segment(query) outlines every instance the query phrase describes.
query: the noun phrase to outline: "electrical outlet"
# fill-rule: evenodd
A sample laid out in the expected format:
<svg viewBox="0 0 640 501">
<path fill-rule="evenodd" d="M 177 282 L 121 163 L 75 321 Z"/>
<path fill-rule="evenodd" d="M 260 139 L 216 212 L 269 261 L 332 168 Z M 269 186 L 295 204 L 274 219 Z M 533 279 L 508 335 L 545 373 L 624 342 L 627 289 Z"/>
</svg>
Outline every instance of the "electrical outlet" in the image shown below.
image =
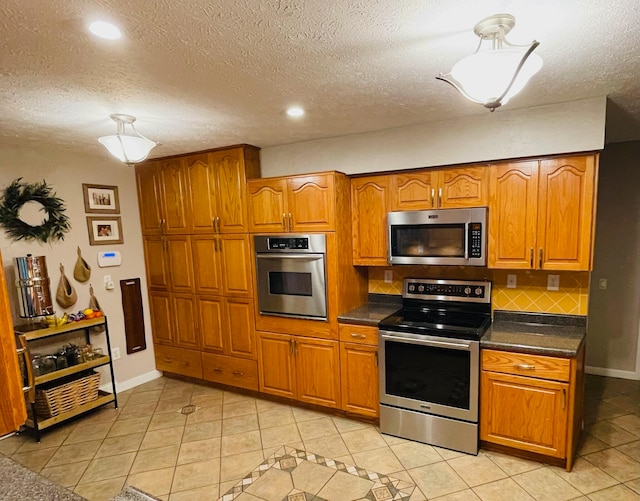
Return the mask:
<svg viewBox="0 0 640 501">
<path fill-rule="evenodd" d="M 120 349 L 119 347 L 116 347 L 112 348 L 112 358 L 113 360 L 117 360 L 120 359 Z"/>
<path fill-rule="evenodd" d="M 608 282 L 606 278 L 600 278 L 598 281 L 598 288 L 601 290 L 606 290 L 608 285 Z"/>
<path fill-rule="evenodd" d="M 384 283 L 392 283 L 393 279 L 393 271 L 391 270 L 385 270 L 384 273 Z"/>
<path fill-rule="evenodd" d="M 507 277 L 507 288 L 516 288 L 517 284 L 517 275 L 513 274 L 508 274 Z"/>
<path fill-rule="evenodd" d="M 552 291 L 558 291 L 559 289 L 560 279 L 560 275 L 554 274 L 549 274 L 548 277 L 547 290 Z"/>
</svg>

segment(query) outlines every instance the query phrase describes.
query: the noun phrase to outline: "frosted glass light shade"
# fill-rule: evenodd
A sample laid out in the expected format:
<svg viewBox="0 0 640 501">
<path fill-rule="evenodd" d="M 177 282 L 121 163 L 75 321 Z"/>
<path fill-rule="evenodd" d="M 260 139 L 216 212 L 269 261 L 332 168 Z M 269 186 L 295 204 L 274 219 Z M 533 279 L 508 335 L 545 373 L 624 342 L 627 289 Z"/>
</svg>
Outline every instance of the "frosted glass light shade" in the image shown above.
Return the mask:
<svg viewBox="0 0 640 501">
<path fill-rule="evenodd" d="M 470 97 L 478 102 L 485 103 L 493 102 L 500 97 L 509 84 L 515 73 L 520 62 L 525 55 L 526 50 L 507 48 L 506 49 L 483 51 L 467 56 L 454 65 L 451 71 L 451 76 L 457 81 L 464 91 Z M 510 99 L 523 89 L 531 77 L 541 69 L 543 64 L 542 60 L 538 55 L 531 53 L 523 66 L 509 91 L 501 101 L 502 105 L 506 104 Z"/>
<path fill-rule="evenodd" d="M 135 163 L 140 162 L 146 159 L 150 152 L 157 144 L 147 138 L 125 135 L 113 135 L 101 137 L 97 140 L 106 147 L 111 154 L 122 162 L 129 163 Z"/>
</svg>

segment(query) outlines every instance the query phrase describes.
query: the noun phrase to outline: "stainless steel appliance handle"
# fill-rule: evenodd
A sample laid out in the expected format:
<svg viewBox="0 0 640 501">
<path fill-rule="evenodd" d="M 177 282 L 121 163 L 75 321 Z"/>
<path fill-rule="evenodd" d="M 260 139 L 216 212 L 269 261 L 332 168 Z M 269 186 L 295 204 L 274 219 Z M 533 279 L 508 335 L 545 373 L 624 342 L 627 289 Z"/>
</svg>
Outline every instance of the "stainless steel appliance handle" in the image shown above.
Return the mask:
<svg viewBox="0 0 640 501">
<path fill-rule="evenodd" d="M 272 254 L 257 254 L 256 257 L 258 259 L 269 259 L 276 260 L 289 259 L 312 260 L 323 259 L 325 255 L 319 254 L 299 254 L 276 253 Z"/>
<path fill-rule="evenodd" d="M 464 259 L 467 260 L 469 259 L 469 251 L 468 247 L 469 243 L 468 239 L 469 231 L 469 224 L 467 221 L 464 226 Z"/>
<path fill-rule="evenodd" d="M 394 341 L 400 341 L 427 346 L 438 347 L 443 347 L 461 350 L 470 350 L 470 344 L 465 342 L 443 341 L 439 341 L 425 339 L 411 338 L 403 336 L 400 334 L 386 332 L 381 334 L 382 339 L 386 339 Z"/>
</svg>

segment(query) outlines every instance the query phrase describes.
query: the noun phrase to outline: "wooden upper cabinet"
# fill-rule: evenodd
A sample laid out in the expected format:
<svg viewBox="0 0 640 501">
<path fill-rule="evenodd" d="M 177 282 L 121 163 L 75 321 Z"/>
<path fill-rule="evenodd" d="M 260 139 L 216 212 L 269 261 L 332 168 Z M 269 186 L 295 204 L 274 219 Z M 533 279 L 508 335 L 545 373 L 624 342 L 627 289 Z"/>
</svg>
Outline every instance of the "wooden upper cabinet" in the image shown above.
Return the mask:
<svg viewBox="0 0 640 501">
<path fill-rule="evenodd" d="M 170 287 L 173 292 L 178 292 L 191 293 L 195 291 L 193 265 L 190 236 L 173 236 L 171 237 L 165 237 L 170 273 Z"/>
<path fill-rule="evenodd" d="M 538 223 L 539 268 L 554 270 L 589 270 L 591 266 L 592 232 L 594 213 L 594 204 L 595 160 L 593 156 L 548 159 L 540 161 Z"/>
<path fill-rule="evenodd" d="M 248 229 L 247 214 L 246 175 L 244 151 L 241 147 L 227 150 L 221 150 L 210 153 L 210 161 L 217 175 L 218 198 L 218 232 L 223 233 L 246 232 Z"/>
<path fill-rule="evenodd" d="M 166 251 L 166 242 L 164 237 L 158 236 L 146 236 L 143 241 L 147 276 L 148 288 L 156 290 L 168 290 L 170 285 L 170 272 L 168 260 L 168 255 Z"/>
<path fill-rule="evenodd" d="M 389 192 L 389 176 L 368 176 L 368 177 L 351 178 L 352 227 L 353 249 L 353 265 L 382 266 L 387 265 L 387 212 Z"/>
<path fill-rule="evenodd" d="M 435 208 L 435 204 L 436 200 L 435 193 L 437 181 L 437 175 L 434 171 L 424 170 L 424 171 L 393 174 L 389 175 L 390 204 L 389 211 L 414 210 L 422 210 Z"/>
<path fill-rule="evenodd" d="M 223 288 L 223 282 L 220 255 L 221 249 L 220 236 L 213 236 L 195 235 L 191 237 L 191 244 L 195 282 L 195 289 L 198 294 L 212 294 L 217 295 L 222 294 Z"/>
<path fill-rule="evenodd" d="M 185 166 L 187 174 L 189 194 L 191 199 L 192 213 L 191 227 L 194 233 L 210 233 L 214 231 L 218 212 L 217 208 L 218 204 L 218 192 L 216 184 L 216 178 L 214 166 L 210 161 L 209 154 L 205 154 L 193 155 L 185 158 Z"/>
<path fill-rule="evenodd" d="M 297 176 L 287 180 L 287 187 L 288 227 L 289 231 L 330 231 L 335 229 L 335 194 L 333 173 L 309 176 Z"/>
<path fill-rule="evenodd" d="M 253 293 L 252 280 L 253 263 L 249 240 L 249 236 L 246 234 L 221 235 L 219 243 L 220 267 L 223 279 L 223 291 L 224 295 L 231 296 L 252 297 Z"/>
<path fill-rule="evenodd" d="M 182 158 L 171 158 L 160 162 L 160 173 L 162 197 L 162 205 L 164 210 L 163 219 L 161 223 L 163 227 L 163 232 L 167 234 L 182 234 L 189 233 L 191 226 L 191 214 L 189 198 L 187 192 L 187 180 L 184 166 L 184 162 Z"/>
<path fill-rule="evenodd" d="M 591 266 L 595 193 L 595 156 L 574 156 L 563 158 L 498 164 L 490 166 L 490 184 L 488 266 L 493 268 L 589 271 Z"/>
<path fill-rule="evenodd" d="M 250 232 L 284 232 L 287 228 L 287 185 L 285 179 L 275 178 L 277 179 L 256 179 L 248 181 L 248 194 L 250 210 L 249 223 Z"/>
<path fill-rule="evenodd" d="M 490 186 L 488 252 L 488 268 L 530 269 L 534 267 L 537 219 L 538 161 L 526 161 L 494 165 L 490 166 Z"/>
<path fill-rule="evenodd" d="M 437 206 L 443 208 L 480 207 L 488 205 L 488 186 L 489 170 L 487 166 L 482 166 L 474 167 L 468 166 L 459 168 L 450 168 L 444 169 L 438 172 L 439 182 L 437 197 L 438 197 Z"/>
<path fill-rule="evenodd" d="M 315 175 L 301 176 L 294 176 L 287 178 L 256 179 L 248 181 L 248 193 L 250 210 L 249 223 L 250 231 L 254 232 L 331 231 L 335 229 L 335 173 L 324 173 Z"/>
<path fill-rule="evenodd" d="M 138 164 L 135 166 L 137 189 L 142 233 L 145 235 L 161 234 L 163 214 L 162 209 L 160 169 L 159 162 L 148 162 L 144 164 Z"/>
</svg>

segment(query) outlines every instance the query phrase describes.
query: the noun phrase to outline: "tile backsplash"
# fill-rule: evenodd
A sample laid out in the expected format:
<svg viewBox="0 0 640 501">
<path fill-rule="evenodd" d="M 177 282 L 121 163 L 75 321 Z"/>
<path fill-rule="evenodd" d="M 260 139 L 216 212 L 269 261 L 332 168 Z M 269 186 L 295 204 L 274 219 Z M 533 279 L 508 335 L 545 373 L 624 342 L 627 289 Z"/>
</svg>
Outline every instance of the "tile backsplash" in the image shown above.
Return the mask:
<svg viewBox="0 0 640 501">
<path fill-rule="evenodd" d="M 480 267 L 432 266 L 394 266 L 384 268 L 372 267 L 368 268 L 369 278 L 368 285 L 369 293 L 390 294 L 402 294 L 402 280 L 407 277 L 441 278 L 467 280 L 492 280 L 492 309 L 504 310 L 580 315 L 587 315 L 590 272 L 564 272 L 512 270 L 492 270 Z M 560 286 L 558 291 L 547 291 L 547 276 L 551 273 L 560 275 Z M 513 289 L 507 288 L 507 274 L 515 274 L 517 278 L 517 286 Z M 391 270 L 393 274 L 391 283 L 384 283 L 384 270 Z"/>
</svg>

